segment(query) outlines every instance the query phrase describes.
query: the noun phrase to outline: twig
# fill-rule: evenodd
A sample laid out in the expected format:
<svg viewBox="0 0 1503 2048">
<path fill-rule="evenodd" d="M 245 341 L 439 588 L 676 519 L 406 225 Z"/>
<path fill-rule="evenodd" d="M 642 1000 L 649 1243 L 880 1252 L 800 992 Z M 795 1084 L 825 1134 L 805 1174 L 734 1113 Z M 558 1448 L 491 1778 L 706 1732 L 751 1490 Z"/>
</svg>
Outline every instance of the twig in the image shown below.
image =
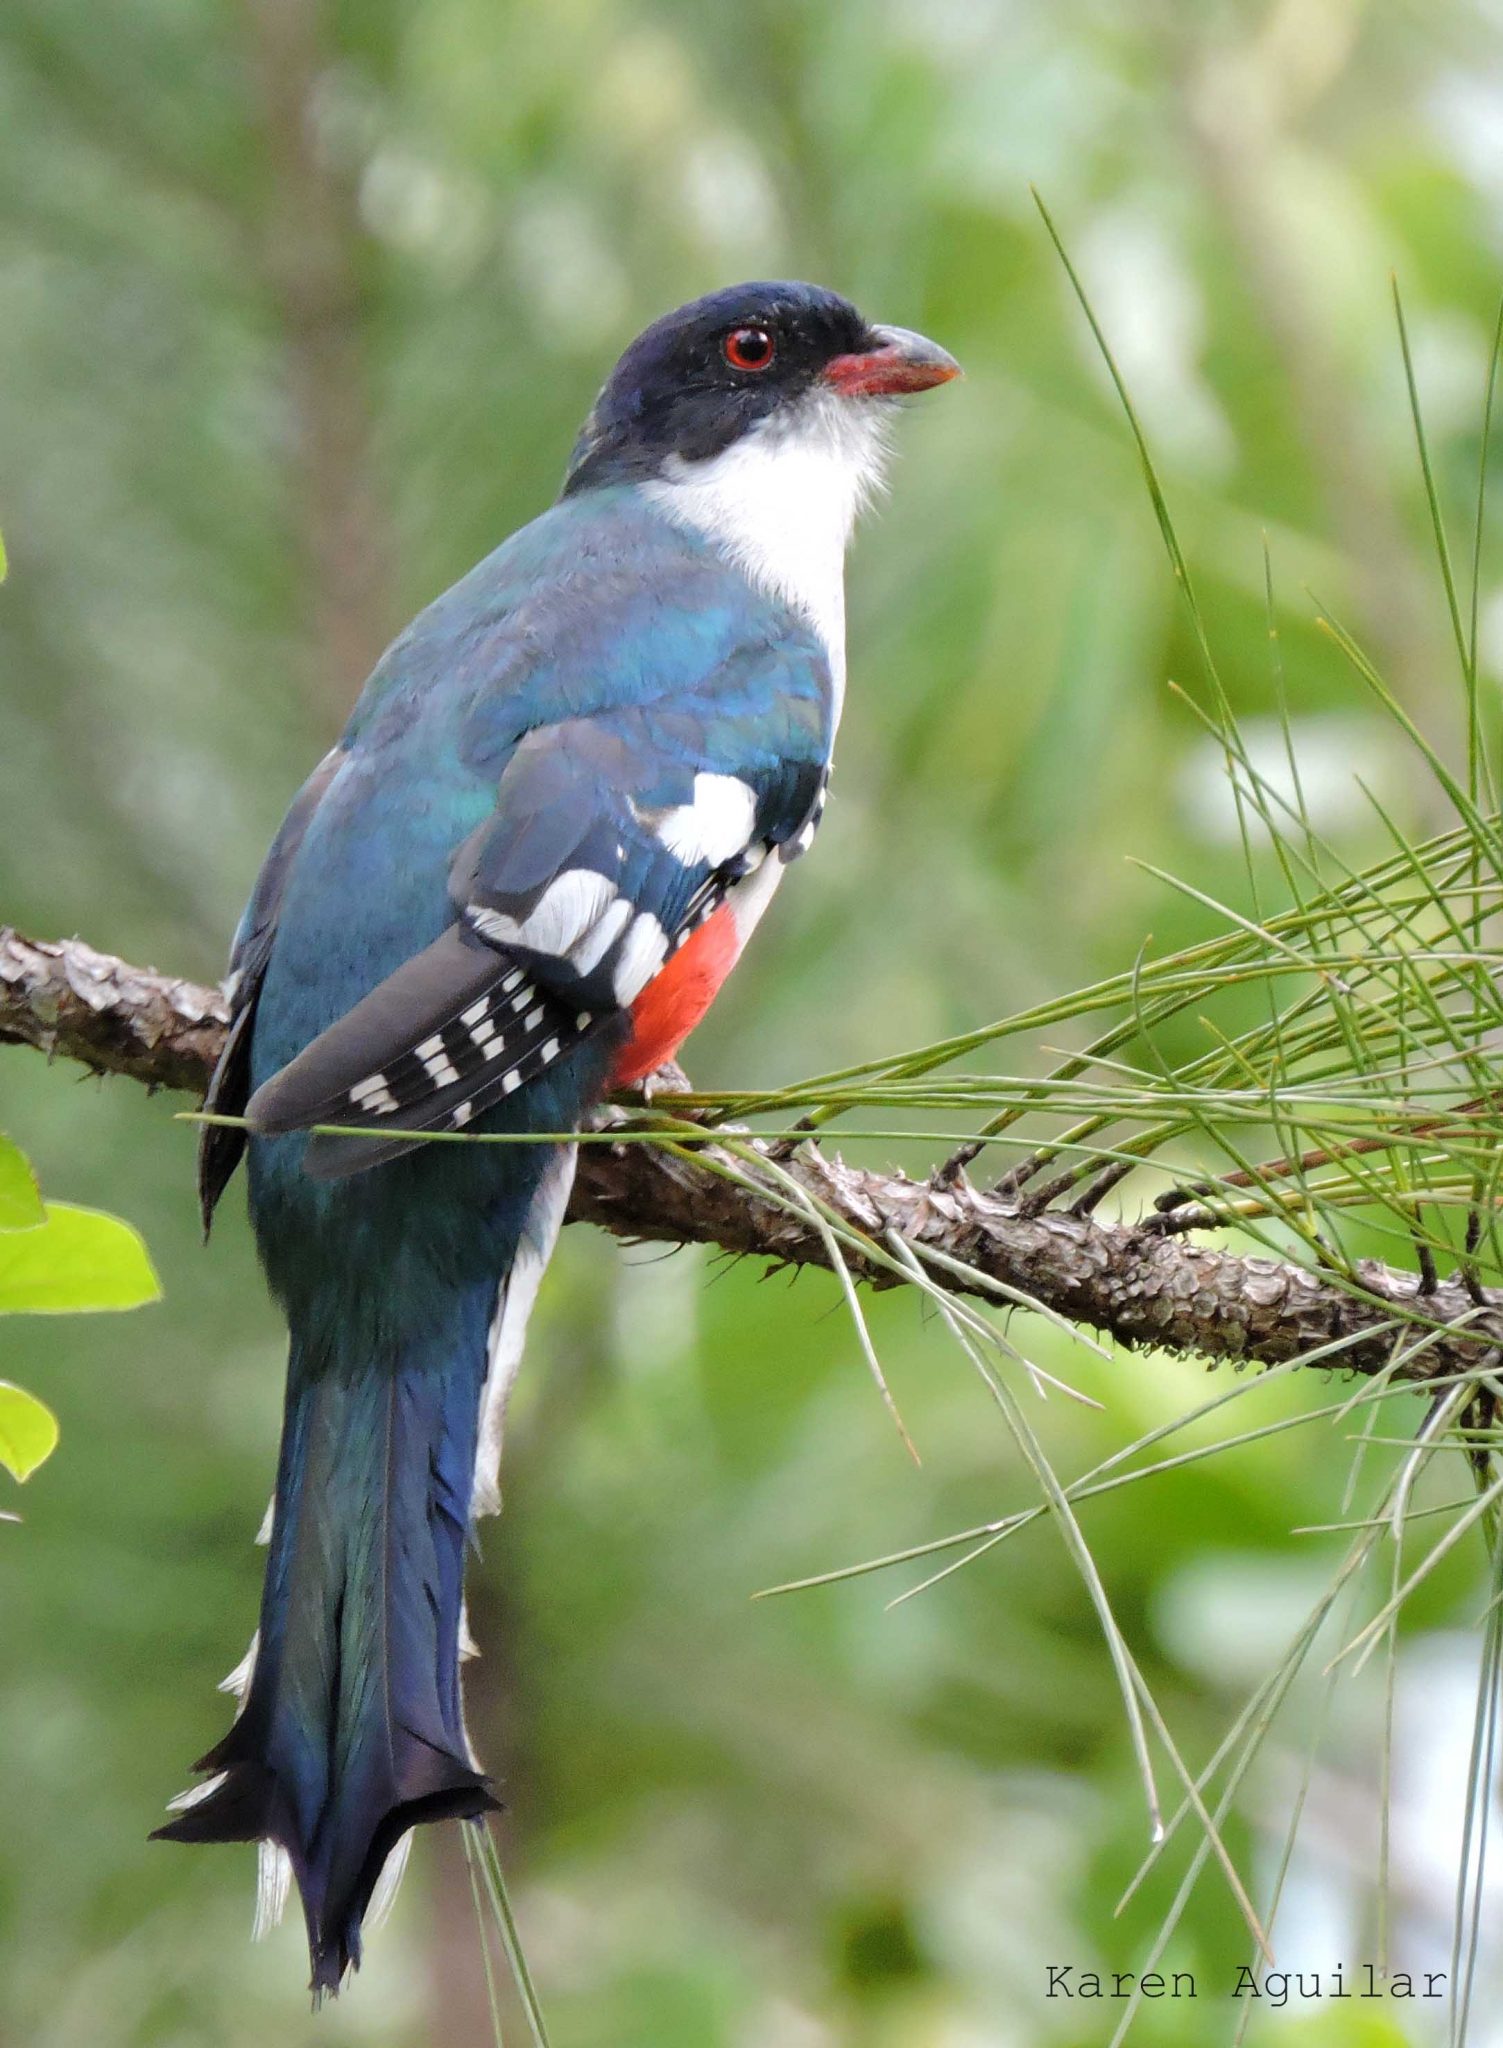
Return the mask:
<svg viewBox="0 0 1503 2048">
<path fill-rule="evenodd" d="M 1390 1366 L 1394 1311 L 1434 1333 L 1396 1377 L 1422 1383 L 1485 1366 L 1503 1347 L 1503 1290 L 1480 1288 L 1472 1276 L 1450 1277 L 1422 1295 L 1419 1276 L 1372 1261 L 1358 1262 L 1351 1280 L 1276 1258 L 1235 1253 L 1134 1224 L 1057 1211 L 1028 1213 L 959 1179 L 950 1186 L 852 1167 L 809 1142 L 778 1169 L 811 1196 L 815 1206 L 879 1248 L 891 1233 L 950 1262 L 931 1267 L 938 1283 L 957 1293 L 989 1296 L 999 1284 L 1031 1298 L 1049 1313 L 1114 1337 L 1120 1343 L 1266 1366 L 1300 1359 L 1341 1339 L 1340 1367 L 1369 1376 Z M 202 1094 L 223 1037 L 225 1008 L 217 991 L 101 955 L 77 940 L 38 944 L 0 926 L 0 1042 L 21 1043 L 153 1086 Z M 766 1200 L 753 1189 L 758 1146 L 738 1136 L 738 1177 L 731 1181 L 684 1148 L 634 1143 L 583 1145 L 569 1215 L 634 1240 L 699 1244 L 795 1266 L 831 1264 L 825 1236 L 808 1217 L 794 1212 L 770 1175 Z M 905 1283 L 890 1265 L 845 1246 L 842 1254 L 851 1278 L 881 1288 Z"/>
</svg>

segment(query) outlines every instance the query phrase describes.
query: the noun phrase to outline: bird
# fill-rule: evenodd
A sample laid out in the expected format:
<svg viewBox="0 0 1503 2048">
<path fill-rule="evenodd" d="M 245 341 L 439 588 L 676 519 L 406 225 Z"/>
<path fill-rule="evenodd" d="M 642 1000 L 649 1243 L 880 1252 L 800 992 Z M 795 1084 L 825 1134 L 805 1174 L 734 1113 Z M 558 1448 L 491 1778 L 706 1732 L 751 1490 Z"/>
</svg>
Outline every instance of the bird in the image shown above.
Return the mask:
<svg viewBox="0 0 1503 2048">
<path fill-rule="evenodd" d="M 712 1003 L 789 866 L 809 848 L 823 813 L 845 684 L 843 564 L 854 521 L 881 479 L 897 401 L 960 375 L 953 356 L 917 332 L 870 323 L 845 296 L 801 282 L 753 282 L 713 292 L 659 319 L 625 349 L 578 434 L 557 500 L 421 612 L 378 661 L 340 738 L 298 792 L 269 851 L 232 944 L 228 1035 L 206 1099 L 197 1170 L 204 1227 L 243 1156 L 258 1259 L 289 1328 L 288 1374 L 259 1622 L 248 1656 L 227 1682 L 239 1709 L 158 1835 L 181 1842 L 258 1842 L 258 1921 L 276 1918 L 295 1879 L 304 1910 L 315 1999 L 341 1988 L 420 1822 L 483 1816 L 501 1803 L 468 1738 L 461 1692 L 465 1558 L 476 1517 L 499 1508 L 499 1440 L 529 1314 L 565 1214 L 582 1124 L 608 1094 L 642 1083 L 669 1062 Z M 536 1144 L 431 1143 L 429 1133 L 557 1135 Z"/>
</svg>

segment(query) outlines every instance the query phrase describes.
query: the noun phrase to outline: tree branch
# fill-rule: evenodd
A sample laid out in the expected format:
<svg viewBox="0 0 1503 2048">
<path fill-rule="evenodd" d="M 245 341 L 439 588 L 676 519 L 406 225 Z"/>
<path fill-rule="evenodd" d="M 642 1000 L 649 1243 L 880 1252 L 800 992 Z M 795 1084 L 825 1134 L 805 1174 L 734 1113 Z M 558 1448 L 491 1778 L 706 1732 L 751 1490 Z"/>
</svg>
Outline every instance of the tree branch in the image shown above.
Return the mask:
<svg viewBox="0 0 1503 2048">
<path fill-rule="evenodd" d="M 121 1074 L 155 1087 L 192 1092 L 201 1099 L 223 1040 L 229 1017 L 220 991 L 128 965 L 116 957 L 98 953 L 78 939 L 55 942 L 31 942 L 7 926 L 0 926 L 0 1044 L 17 1043 L 81 1062 L 96 1072 Z"/>
<path fill-rule="evenodd" d="M 1396 1376 L 1419 1382 L 1478 1367 L 1503 1347 L 1503 1293 L 1448 1279 L 1421 1298 L 1420 1276 L 1370 1261 L 1358 1265 L 1358 1289 L 1293 1263 L 1190 1243 L 1149 1228 L 1064 1212 L 1026 1213 L 1017 1203 L 957 1181 L 943 1184 L 852 1167 L 808 1144 L 781 1167 L 809 1197 L 879 1247 L 895 1232 L 919 1252 L 958 1262 L 963 1274 L 933 1262 L 932 1279 L 954 1292 L 1031 1301 L 1131 1346 L 1149 1345 L 1217 1360 L 1276 1365 L 1340 1343 L 1326 1363 L 1369 1375 L 1392 1364 L 1397 1341 L 1407 1353 Z M 202 1095 L 222 1040 L 227 1012 L 219 991 L 131 966 L 74 940 L 39 944 L 0 926 L 0 1043 L 21 1043 L 147 1084 Z M 829 1265 L 825 1237 L 813 1221 L 726 1179 L 683 1153 L 639 1142 L 583 1145 L 569 1219 L 593 1222 L 624 1238 L 699 1244 L 796 1265 Z M 851 1272 L 878 1288 L 900 1283 L 889 1267 L 848 1251 Z"/>
</svg>

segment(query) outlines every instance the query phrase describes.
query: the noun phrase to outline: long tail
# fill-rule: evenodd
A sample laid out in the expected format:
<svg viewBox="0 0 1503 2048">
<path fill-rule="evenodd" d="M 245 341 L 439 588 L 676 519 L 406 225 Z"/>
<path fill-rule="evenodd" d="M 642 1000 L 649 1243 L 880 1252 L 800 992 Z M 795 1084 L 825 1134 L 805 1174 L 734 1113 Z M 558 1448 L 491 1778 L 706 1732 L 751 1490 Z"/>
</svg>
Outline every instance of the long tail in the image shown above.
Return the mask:
<svg viewBox="0 0 1503 2048">
<path fill-rule="evenodd" d="M 305 1906 L 314 1992 L 333 1991 L 361 1955 L 361 1927 L 386 1862 L 411 1827 L 422 1821 L 480 1814 L 498 1803 L 471 1750 L 463 1719 L 460 1686 L 464 1558 L 472 1511 L 492 1506 L 501 1409 L 521 1350 L 521 1334 L 563 1207 L 556 1182 L 533 1212 L 502 1287 L 469 1285 L 445 1294 L 425 1329 L 373 1354 L 367 1340 L 354 1355 L 336 1317 L 305 1313 L 294 1322 L 281 1450 L 260 1624 L 240 1713 L 228 1733 L 196 1767 L 214 1775 L 183 1798 L 160 1836 L 181 1841 L 262 1841 L 264 1900 L 284 1852 Z"/>
</svg>

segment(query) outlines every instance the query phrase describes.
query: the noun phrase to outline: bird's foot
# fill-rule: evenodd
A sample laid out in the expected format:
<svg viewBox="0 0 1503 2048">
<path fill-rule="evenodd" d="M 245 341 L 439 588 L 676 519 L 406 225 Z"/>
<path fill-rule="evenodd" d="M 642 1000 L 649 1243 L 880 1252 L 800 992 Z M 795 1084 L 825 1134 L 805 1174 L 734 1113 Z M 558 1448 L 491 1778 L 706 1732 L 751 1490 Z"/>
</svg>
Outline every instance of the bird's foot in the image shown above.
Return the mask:
<svg viewBox="0 0 1503 2048">
<path fill-rule="evenodd" d="M 639 1084 L 643 1105 L 650 1108 L 658 1096 L 688 1093 L 692 1091 L 692 1082 L 677 1061 L 670 1059 L 644 1077 Z"/>
</svg>

